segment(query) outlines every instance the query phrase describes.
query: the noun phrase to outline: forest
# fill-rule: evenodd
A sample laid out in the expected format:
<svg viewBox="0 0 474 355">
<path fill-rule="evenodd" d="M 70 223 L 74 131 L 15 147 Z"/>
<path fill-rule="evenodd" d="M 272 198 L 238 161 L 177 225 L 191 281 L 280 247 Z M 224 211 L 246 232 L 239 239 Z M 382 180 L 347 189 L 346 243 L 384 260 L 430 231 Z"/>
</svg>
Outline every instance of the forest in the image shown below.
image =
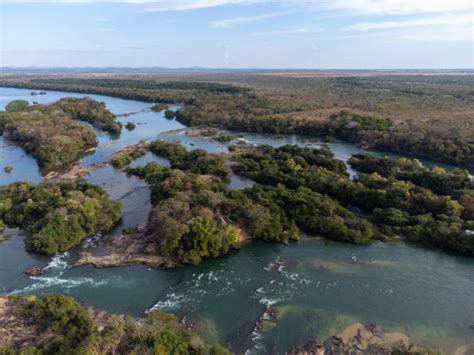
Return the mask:
<svg viewBox="0 0 474 355">
<path fill-rule="evenodd" d="M 366 148 L 371 147 L 389 152 L 393 152 L 471 167 L 474 165 L 474 130 L 470 117 L 474 104 L 469 86 L 469 78 L 455 77 L 451 78 L 417 77 L 386 78 L 382 76 L 374 78 L 309 78 L 275 77 L 260 75 L 237 76 L 215 75 L 202 76 L 131 77 L 101 78 L 78 77 L 70 78 L 28 77 L 19 79 L 8 77 L 0 79 L 0 85 L 15 87 L 29 87 L 39 89 L 52 89 L 101 94 L 152 102 L 183 104 L 176 114 L 177 120 L 188 126 L 212 126 L 241 131 L 275 133 L 293 133 L 342 139 Z"/>
<path fill-rule="evenodd" d="M 197 335 L 182 325 L 174 314 L 157 311 L 150 312 L 143 318 L 134 318 L 130 316 L 95 311 L 82 305 L 73 298 L 59 294 L 44 294 L 40 296 L 19 296 L 15 295 L 4 297 L 3 307 L 8 307 L 7 311 L 10 322 L 8 329 L 1 329 L 9 336 L 2 345 L 0 353 L 7 355 L 20 354 L 155 354 L 160 355 L 177 354 L 227 355 L 231 354 L 227 349 L 218 344 L 213 345 L 207 344 Z"/>
<path fill-rule="evenodd" d="M 261 184 L 275 186 L 282 184 L 291 189 L 297 189 L 303 186 L 315 192 L 327 195 L 342 205 L 355 211 L 377 227 L 376 235 L 391 237 L 400 236 L 409 240 L 469 255 L 474 255 L 474 239 L 465 231 L 472 229 L 474 225 L 472 218 L 472 198 L 473 194 L 472 183 L 466 180 L 466 172 L 460 170 L 442 177 L 451 188 L 453 195 L 446 195 L 436 183 L 434 188 L 427 180 L 419 185 L 407 178 L 380 175 L 376 170 L 382 165 L 374 164 L 378 167 L 371 170 L 368 163 L 361 173 L 353 180 L 330 164 L 312 163 L 306 156 L 305 148 L 294 146 L 285 146 L 276 148 L 261 146 L 256 151 L 238 155 L 237 164 L 233 166 L 234 172 L 249 178 Z M 437 168 L 429 170 L 420 166 L 418 171 L 426 175 L 441 173 L 443 169 Z M 362 163 L 355 164 L 356 159 L 361 160 L 360 156 L 351 158 L 350 162 L 356 168 L 362 166 Z M 417 164 L 415 161 L 406 164 Z M 328 156 L 329 161 L 334 159 Z"/>
<path fill-rule="evenodd" d="M 231 155 L 205 153 L 207 164 L 203 165 L 196 159 L 188 160 L 188 156 L 195 156 L 200 150 L 187 152 L 180 144 L 158 140 L 151 143 L 150 148 L 154 153 L 171 160 L 171 169 L 152 162 L 140 167 L 125 169 L 129 173 L 145 179 L 150 184 L 153 207 L 146 228 L 147 233 L 154 238 L 158 254 L 176 257 L 180 262 L 197 264 L 203 259 L 224 254 L 239 246 L 241 241 L 257 239 L 287 243 L 299 239 L 300 232 L 333 240 L 363 244 L 376 240 L 387 240 L 400 237 L 410 241 L 474 256 L 474 239 L 465 231 L 474 228 L 472 209 L 473 189 L 466 171 L 459 169 L 450 174 L 439 168 L 427 169 L 415 160 L 391 161 L 387 158 L 355 156 L 349 162 L 361 173 L 354 179 L 350 179 L 343 162 L 336 159 L 328 148 L 306 148 L 290 145 L 275 148 L 268 146 L 251 147 L 245 146 L 233 146 Z M 227 174 L 223 174 L 226 160 L 232 162 L 231 169 L 235 174 L 246 177 L 256 182 L 255 186 L 241 190 L 228 190 L 225 183 Z M 402 164 L 406 169 L 387 169 L 383 166 Z M 416 175 L 432 176 L 420 182 Z M 385 164 L 376 163 L 376 159 L 385 160 Z"/>
<path fill-rule="evenodd" d="M 27 250 L 48 255 L 52 255 L 66 251 L 76 246 L 86 238 L 101 232 L 109 231 L 121 219 L 121 205 L 119 201 L 110 200 L 105 191 L 99 187 L 81 180 L 73 182 L 47 182 L 36 185 L 26 182 L 16 182 L 6 186 L 0 187 L 0 221 L 8 226 L 21 228 L 26 236 L 25 241 Z"/>
<path fill-rule="evenodd" d="M 0 112 L 0 132 L 5 138 L 18 144 L 24 148 L 26 152 L 36 158 L 44 174 L 54 170 L 64 170 L 79 159 L 88 149 L 94 148 L 97 144 L 95 132 L 91 127 L 78 121 L 85 121 L 97 128 L 113 133 L 120 133 L 121 124 L 115 121 L 115 117 L 103 104 L 86 97 L 81 99 L 75 98 L 64 98 L 54 103 L 42 105 L 38 104 L 29 105 L 27 101 L 19 100 L 10 102 L 6 107 L 5 111 Z"/>
</svg>

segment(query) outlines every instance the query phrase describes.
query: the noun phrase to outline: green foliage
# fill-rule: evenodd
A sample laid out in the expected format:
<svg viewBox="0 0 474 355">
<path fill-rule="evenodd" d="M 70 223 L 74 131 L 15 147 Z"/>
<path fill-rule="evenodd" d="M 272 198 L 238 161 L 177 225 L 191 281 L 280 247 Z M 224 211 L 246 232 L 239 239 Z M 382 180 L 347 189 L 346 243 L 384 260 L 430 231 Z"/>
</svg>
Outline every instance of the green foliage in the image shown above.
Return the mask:
<svg viewBox="0 0 474 355">
<path fill-rule="evenodd" d="M 369 174 L 373 173 L 377 173 L 384 177 L 395 178 L 399 180 L 409 181 L 418 186 L 427 188 L 440 195 L 454 195 L 457 190 L 470 189 L 474 189 L 474 183 L 470 181 L 469 171 L 456 168 L 450 173 L 441 167 L 436 167 L 429 169 L 425 167 L 417 160 L 411 160 L 403 158 L 397 161 L 386 157 L 382 158 L 374 157 L 367 155 L 358 154 L 351 157 L 349 161 L 351 167 L 361 172 Z"/>
<path fill-rule="evenodd" d="M 164 114 L 165 118 L 167 119 L 171 119 L 175 118 L 176 115 L 174 111 L 172 110 L 167 109 Z"/>
<path fill-rule="evenodd" d="M 87 121 L 95 127 L 114 133 L 120 132 L 121 124 L 115 121 L 114 115 L 106 109 L 104 104 L 86 97 L 81 99 L 77 98 L 64 98 L 54 103 L 46 105 L 37 104 L 30 106 L 26 105 L 20 101 L 14 101 L 9 104 L 5 112 L 0 112 L 0 133 L 8 139 L 21 145 L 26 151 L 37 159 L 44 172 L 59 169 L 64 169 L 77 160 L 88 149 L 97 145 L 95 133 L 91 127 L 75 121 L 80 120 Z"/>
<path fill-rule="evenodd" d="M 85 150 L 96 145 L 96 137 L 94 131 L 89 127 L 64 116 L 62 113 L 54 112 L 50 114 L 46 114 L 35 110 L 36 111 L 0 112 L 0 133 L 8 139 L 21 145 L 26 151 L 37 159 L 39 164 L 45 172 L 56 169 L 61 169 L 76 161 Z"/>
<path fill-rule="evenodd" d="M 26 235 L 26 246 L 28 250 L 50 255 L 66 251 L 77 245 L 85 238 L 102 231 L 108 231 L 118 222 L 121 216 L 120 209 L 120 201 L 111 201 L 105 191 L 84 181 L 75 182 L 60 182 L 56 183 L 48 182 L 35 185 L 25 182 L 18 182 L 0 188 L 0 217 L 6 224 L 23 228 Z"/>
<path fill-rule="evenodd" d="M 141 147 L 137 147 L 124 153 L 113 157 L 111 161 L 112 166 L 116 168 L 122 168 L 130 164 L 133 160 L 146 154 L 146 150 Z"/>
<path fill-rule="evenodd" d="M 14 100 L 7 104 L 5 108 L 5 111 L 10 112 L 21 111 L 26 109 L 30 106 L 29 105 L 28 101 L 24 100 Z"/>
<path fill-rule="evenodd" d="M 166 104 L 163 103 L 160 103 L 153 105 L 151 108 L 152 111 L 158 112 L 163 110 L 167 110 L 169 106 Z M 165 115 L 166 117 L 166 112 Z"/>
<path fill-rule="evenodd" d="M 417 162 L 402 161 L 398 164 L 410 167 L 409 174 L 392 167 L 392 163 L 384 160 L 379 164 L 372 157 L 365 160 L 365 169 L 374 169 L 388 176 L 384 177 L 375 172 L 371 174 L 360 174 L 355 180 L 351 180 L 332 163 L 332 157 L 315 159 L 313 164 L 299 152 L 290 160 L 286 154 L 288 147 L 275 148 L 261 147 L 254 152 L 243 154 L 237 157 L 238 163 L 232 167 L 234 171 L 261 184 L 277 187 L 280 183 L 289 189 L 301 190 L 303 186 L 311 190 L 300 193 L 296 204 L 289 199 L 285 191 L 281 190 L 265 200 L 275 203 L 285 198 L 281 204 L 289 219 L 293 219 L 298 227 L 311 233 L 319 233 L 330 238 L 359 242 L 366 242 L 379 234 L 364 218 L 356 218 L 345 212 L 342 206 L 349 208 L 356 207 L 362 210 L 368 219 L 373 221 L 383 234 L 392 235 L 401 235 L 414 241 L 447 249 L 474 256 L 474 239 L 464 232 L 472 215 L 472 206 L 471 183 L 466 178 L 466 172 L 459 170 L 450 175 L 437 168 L 430 170 L 420 167 Z M 307 212 L 314 208 L 318 211 L 339 211 L 335 214 L 310 219 L 306 216 L 322 212 Z M 434 190 L 452 192 L 453 196 L 439 195 L 426 188 L 415 185 L 410 180 L 415 181 L 421 185 L 430 187 Z M 322 200 L 311 193 L 325 194 L 332 199 L 314 205 L 314 201 Z M 359 163 L 362 157 L 358 156 L 351 160 L 351 164 Z M 424 181 L 417 177 L 417 173 L 427 177 Z M 399 172 L 401 180 L 397 180 Z"/>
<path fill-rule="evenodd" d="M 474 144 L 471 139 L 473 131 L 470 119 L 473 105 L 472 84 L 468 78 L 433 76 L 379 76 L 368 78 L 303 78 L 239 75 L 220 76 L 206 80 L 226 80 L 233 83 L 238 82 L 245 85 L 239 86 L 222 83 L 183 81 L 166 81 L 138 78 L 56 78 L 6 79 L 1 83 L 6 86 L 43 88 L 108 95 L 151 102 L 174 103 L 184 104 L 176 113 L 177 120 L 186 125 L 197 126 L 216 126 L 233 130 L 273 133 L 297 133 L 322 137 L 338 138 L 367 147 L 428 158 L 466 166 L 474 166 Z M 386 115 L 405 121 L 400 124 L 382 116 Z M 373 113 L 371 115 L 359 114 L 344 108 Z M 329 116 L 335 109 L 341 112 Z"/>
<path fill-rule="evenodd" d="M 71 298 L 61 295 L 45 295 L 30 300 L 21 305 L 20 310 L 21 316 L 32 319 L 40 324 L 43 332 L 50 332 L 54 334 L 53 338 L 41 346 L 41 352 L 47 354 L 62 354 L 73 353 L 86 346 L 87 341 L 91 336 L 95 330 L 91 315 L 81 305 Z"/>
<path fill-rule="evenodd" d="M 178 143 L 172 143 L 160 140 L 156 140 L 151 143 L 150 148 L 152 152 L 163 157 L 167 158 L 170 162 L 172 168 L 186 170 L 199 174 L 211 174 L 219 177 L 226 178 L 230 171 L 225 165 L 223 157 L 213 154 L 208 154 L 205 150 L 199 149 L 188 152 L 183 146 Z"/>
<path fill-rule="evenodd" d="M 9 165 L 5 165 L 4 168 L 4 172 L 7 173 L 11 173 L 13 170 L 13 166 Z"/>
<path fill-rule="evenodd" d="M 182 328 L 175 315 L 158 310 L 149 312 L 145 318 L 139 319 L 112 314 L 102 314 L 98 317 L 94 317 L 94 312 L 85 308 L 73 299 L 63 295 L 48 294 L 38 297 L 32 296 L 28 297 L 10 296 L 8 301 L 13 303 L 15 315 L 22 322 L 39 327 L 39 333 L 34 347 L 14 349 L 8 347 L 0 349 L 2 354 L 125 354 L 195 354 L 226 355 L 231 354 L 227 349 L 219 345 L 207 345 L 195 334 Z"/>
<path fill-rule="evenodd" d="M 135 129 L 136 128 L 136 124 L 132 122 L 127 122 L 127 125 L 126 123 L 125 128 L 129 131 L 131 131 Z"/>
<path fill-rule="evenodd" d="M 69 114 L 73 119 L 87 121 L 95 127 L 114 134 L 120 133 L 121 129 L 121 123 L 115 121 L 115 117 L 112 112 L 106 109 L 105 103 L 96 101 L 89 97 L 82 98 L 63 98 L 49 106 L 49 110 L 60 108 L 65 114 Z"/>
<path fill-rule="evenodd" d="M 236 137 L 236 136 L 228 134 L 221 134 L 217 136 L 212 138 L 212 140 L 219 142 L 229 142 L 235 139 Z"/>
<path fill-rule="evenodd" d="M 155 206 L 150 214 L 145 232 L 155 240 L 157 251 L 160 255 L 175 256 L 180 262 L 198 264 L 203 258 L 216 257 L 240 246 L 239 236 L 241 231 L 223 214 L 223 210 L 227 208 L 227 197 L 223 194 L 224 184 L 219 178 L 206 175 L 200 175 L 187 171 L 166 168 L 152 162 L 140 167 L 127 169 L 127 172 L 144 178 L 150 185 L 152 193 L 152 202 Z"/>
</svg>

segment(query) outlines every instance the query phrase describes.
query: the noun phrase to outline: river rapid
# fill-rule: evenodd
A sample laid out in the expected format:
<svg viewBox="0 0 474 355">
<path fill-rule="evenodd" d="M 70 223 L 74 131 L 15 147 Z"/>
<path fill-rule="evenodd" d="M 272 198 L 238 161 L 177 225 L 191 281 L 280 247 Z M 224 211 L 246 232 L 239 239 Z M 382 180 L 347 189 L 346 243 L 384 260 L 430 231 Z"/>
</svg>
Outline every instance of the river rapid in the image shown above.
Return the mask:
<svg viewBox="0 0 474 355">
<path fill-rule="evenodd" d="M 197 266 L 188 266 L 172 270 L 154 270 L 143 266 L 97 269 L 89 266 L 71 267 L 79 251 L 93 248 L 98 236 L 90 239 L 72 251 L 50 258 L 25 252 L 21 230 L 9 230 L 10 238 L 0 243 L 0 293 L 36 294 L 57 292 L 67 294 L 96 308 L 140 316 L 150 309 L 162 309 L 184 315 L 195 323 L 195 328 L 207 341 L 228 343 L 235 352 L 263 353 L 271 351 L 283 353 L 293 346 L 314 339 L 323 340 L 355 322 L 376 323 L 384 329 L 402 331 L 421 344 L 442 348 L 450 354 L 459 346 L 474 342 L 474 298 L 474 260 L 402 243 L 374 243 L 368 246 L 358 246 L 304 237 L 301 242 L 288 245 L 254 242 L 221 258 L 208 260 Z M 94 153 L 84 157 L 82 162 L 85 166 L 108 160 L 111 152 L 125 145 L 158 138 L 181 142 L 188 149 L 202 148 L 212 152 L 226 152 L 228 144 L 209 141 L 200 137 L 189 137 L 181 132 L 163 133 L 185 127 L 174 120 L 166 120 L 162 112 L 149 112 L 150 103 L 93 95 L 87 95 L 106 104 L 114 114 L 139 112 L 119 119 L 122 123 L 133 122 L 138 126 L 132 131 L 123 130 L 119 138 L 97 131 L 99 147 Z M 109 166 L 94 170 L 85 177 L 89 182 L 102 186 L 115 199 L 120 199 L 123 204 L 122 223 L 111 233 L 119 235 L 123 228 L 145 223 L 150 209 L 149 190 L 146 183 Z M 0 168 L 0 185 L 22 180 L 40 182 L 42 178 L 35 160 L 18 147 L 0 137 L 0 167 L 10 163 L 15 169 L 8 175 Z M 43 103 L 55 101 L 63 97 L 83 97 L 83 94 L 48 91 L 46 95 L 31 96 L 28 89 L 0 88 L 0 111 L 10 100 L 21 99 Z M 313 138 L 290 135 L 278 136 L 244 133 L 244 137 L 249 143 L 274 145 L 293 144 L 316 146 L 321 143 Z M 345 161 L 353 154 L 361 152 L 359 148 L 342 142 L 328 144 L 336 156 Z M 262 329 L 254 329 L 256 320 L 264 314 L 267 304 L 277 311 L 277 319 L 266 323 Z M 148 153 L 131 164 L 137 166 L 153 160 L 166 165 L 166 160 Z M 46 266 L 46 272 L 39 276 L 27 276 L 22 272 L 32 265 Z M 233 175 L 229 188 L 244 188 L 253 182 Z"/>
</svg>

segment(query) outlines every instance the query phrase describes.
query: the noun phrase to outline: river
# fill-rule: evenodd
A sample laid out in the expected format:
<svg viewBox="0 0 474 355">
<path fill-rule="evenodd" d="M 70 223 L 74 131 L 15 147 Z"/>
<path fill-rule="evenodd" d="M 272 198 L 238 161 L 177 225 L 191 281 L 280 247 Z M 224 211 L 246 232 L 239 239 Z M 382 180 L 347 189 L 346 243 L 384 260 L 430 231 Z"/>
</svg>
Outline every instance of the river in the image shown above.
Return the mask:
<svg viewBox="0 0 474 355">
<path fill-rule="evenodd" d="M 224 257 L 206 261 L 198 266 L 188 266 L 172 270 L 153 270 L 142 266 L 101 269 L 90 267 L 71 267 L 79 250 L 93 247 L 94 239 L 71 251 L 51 259 L 25 252 L 21 231 L 11 231 L 12 237 L 0 244 L 0 293 L 26 293 L 59 292 L 72 296 L 89 305 L 102 309 L 139 315 L 151 308 L 159 308 L 185 315 L 196 322 L 196 329 L 207 341 L 229 343 L 234 351 L 261 353 L 276 349 L 280 354 L 293 346 L 314 339 L 322 340 L 354 322 L 373 322 L 388 330 L 398 330 L 409 334 L 413 340 L 451 352 L 458 346 L 474 341 L 474 330 L 470 328 L 474 321 L 474 260 L 402 243 L 374 243 L 368 247 L 304 238 L 301 242 L 288 245 L 254 242 Z M 106 102 L 108 108 L 116 114 L 140 112 L 118 120 L 137 123 L 136 129 L 129 132 L 125 128 L 119 138 L 97 131 L 100 148 L 83 159 L 84 165 L 107 160 L 113 150 L 142 139 L 156 139 L 164 132 L 184 128 L 177 121 L 164 119 L 163 112 L 146 111 L 152 104 L 97 95 L 88 95 L 97 100 Z M 144 182 L 109 166 L 97 169 L 86 176 L 87 180 L 105 188 L 112 198 L 123 200 L 123 221 L 112 233 L 119 234 L 123 228 L 145 223 L 150 209 L 149 190 Z M 0 185 L 18 180 L 42 181 L 36 162 L 21 149 L 0 138 L 0 165 L 11 164 L 15 168 L 9 175 L 0 170 Z M 86 95 L 49 91 L 46 95 L 30 96 L 31 90 L 0 88 L 0 110 L 13 99 L 43 102 L 51 102 L 63 97 L 82 97 Z M 189 137 L 179 132 L 160 136 L 168 140 L 181 142 L 188 149 L 202 148 L 214 152 L 226 152 L 228 144 L 209 141 L 200 137 Z M 313 146 L 321 144 L 311 138 L 289 135 L 282 137 L 254 134 L 243 134 L 248 143 L 280 145 L 290 143 Z M 270 304 L 278 312 L 277 322 L 268 322 L 266 327 L 249 338 L 256 321 Z M 343 160 L 361 150 L 349 144 L 337 142 L 329 145 L 336 156 Z M 48 265 L 45 274 L 35 277 L 26 276 L 22 271 L 33 265 Z M 165 165 L 167 161 L 149 153 L 133 162 L 134 166 L 153 160 Z M 248 180 L 233 176 L 229 188 L 242 188 L 252 184 Z"/>
</svg>

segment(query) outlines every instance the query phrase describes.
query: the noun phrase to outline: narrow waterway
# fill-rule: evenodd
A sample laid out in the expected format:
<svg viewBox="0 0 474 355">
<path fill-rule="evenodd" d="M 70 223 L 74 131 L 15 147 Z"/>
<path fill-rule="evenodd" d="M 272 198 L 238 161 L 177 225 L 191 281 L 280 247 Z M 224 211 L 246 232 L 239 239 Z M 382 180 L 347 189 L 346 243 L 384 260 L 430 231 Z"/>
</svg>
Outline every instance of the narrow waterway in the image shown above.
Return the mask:
<svg viewBox="0 0 474 355">
<path fill-rule="evenodd" d="M 50 259 L 25 252 L 21 231 L 11 229 L 9 239 L 0 243 L 0 293 L 27 293 L 58 292 L 70 295 L 97 308 L 140 315 L 150 308 L 159 308 L 186 315 L 196 321 L 196 329 L 208 340 L 229 343 L 238 354 L 250 349 L 257 353 L 273 350 L 283 353 L 296 343 L 302 343 L 312 339 L 322 340 L 356 321 L 377 323 L 386 329 L 401 330 L 419 342 L 443 348 L 449 353 L 457 346 L 474 341 L 474 330 L 470 328 L 474 321 L 474 260 L 400 243 L 375 243 L 369 246 L 358 246 L 333 242 L 325 243 L 309 238 L 291 245 L 257 242 L 246 245 L 240 250 L 218 259 L 208 260 L 198 266 L 188 266 L 173 270 L 152 270 L 141 266 L 104 269 L 71 266 L 80 250 L 93 247 L 94 238 L 72 251 Z M 181 142 L 189 149 L 199 148 L 214 152 L 226 152 L 228 145 L 178 133 L 161 135 L 168 131 L 183 128 L 177 121 L 165 119 L 162 112 L 146 111 L 151 104 L 96 95 L 88 95 L 106 103 L 108 108 L 116 114 L 141 111 L 137 114 L 118 118 L 122 122 L 134 122 L 138 127 L 132 131 L 123 130 L 119 138 L 98 131 L 99 149 L 82 159 L 84 165 L 108 160 L 111 152 L 127 144 L 158 138 Z M 123 228 L 145 223 L 150 209 L 149 190 L 144 182 L 109 166 L 97 169 L 86 176 L 87 180 L 104 188 L 112 197 L 123 202 L 122 223 L 111 233 L 119 234 Z M 9 175 L 0 170 L 0 185 L 19 180 L 42 181 L 36 162 L 21 149 L 0 137 L 0 165 L 11 164 L 15 168 Z M 42 102 L 52 102 L 62 97 L 81 97 L 85 95 L 48 91 L 46 95 L 30 96 L 31 90 L 0 88 L 0 109 L 14 99 Z M 311 138 L 292 135 L 281 137 L 245 133 L 244 137 L 249 143 L 278 145 L 293 144 L 316 146 L 322 143 Z M 266 304 L 277 310 L 278 318 L 250 337 L 257 319 L 263 315 Z M 336 156 L 344 160 L 361 150 L 349 144 L 337 142 L 328 145 Z M 30 277 L 22 272 L 32 265 L 49 265 L 42 276 Z M 165 165 L 167 161 L 150 153 L 133 162 L 133 167 L 153 160 Z M 251 185 L 251 181 L 233 176 L 230 188 L 242 188 Z"/>
</svg>

